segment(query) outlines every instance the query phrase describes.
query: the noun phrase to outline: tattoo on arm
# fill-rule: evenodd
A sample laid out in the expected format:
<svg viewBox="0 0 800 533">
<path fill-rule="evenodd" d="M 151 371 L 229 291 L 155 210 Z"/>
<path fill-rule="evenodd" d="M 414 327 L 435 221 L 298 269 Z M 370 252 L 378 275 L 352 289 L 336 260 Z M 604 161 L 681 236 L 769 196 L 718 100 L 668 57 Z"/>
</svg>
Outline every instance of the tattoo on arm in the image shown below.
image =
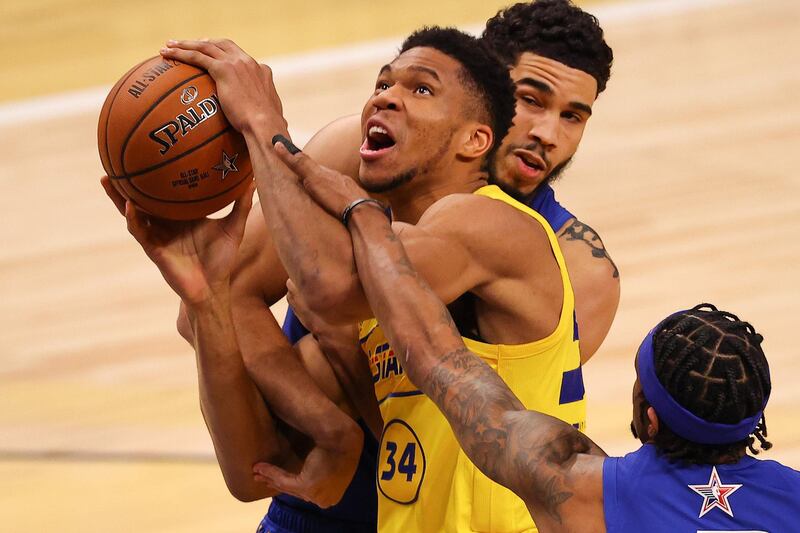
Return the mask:
<svg viewBox="0 0 800 533">
<path fill-rule="evenodd" d="M 513 490 L 527 501 L 545 513 L 555 522 L 562 523 L 560 507 L 574 496 L 565 466 L 578 454 L 606 455 L 590 439 L 567 424 L 544 414 L 526 410 L 498 375 L 464 346 L 443 356 L 440 361 L 431 371 L 423 386 L 426 392 L 443 411 L 463 448 L 473 462 L 489 477 Z"/>
<path fill-rule="evenodd" d="M 558 237 L 565 236 L 568 241 L 580 240 L 584 242 L 590 247 L 593 257 L 600 259 L 607 259 L 614 269 L 613 275 L 614 279 L 619 277 L 619 272 L 617 267 L 607 252 L 601 239 L 597 233 L 589 226 L 574 218 L 573 220 L 561 233 Z"/>
<path fill-rule="evenodd" d="M 561 524 L 562 518 L 559 507 L 573 497 L 575 493 L 568 476 L 565 466 L 579 454 L 585 454 L 605 456 L 604 452 L 586 436 L 566 424 L 541 414 L 527 411 L 513 417 L 510 443 L 514 469 L 528 479 L 521 479 L 519 483 L 532 485 L 527 493 L 538 501 L 542 509 L 554 521 Z"/>
<path fill-rule="evenodd" d="M 523 408 L 518 399 L 503 385 L 503 390 L 490 382 L 500 379 L 487 365 L 471 354 L 467 348 L 463 346 L 441 357 L 439 364 L 429 373 L 426 393 L 441 407 L 463 447 L 475 464 L 493 479 L 503 479 L 507 474 L 502 467 L 501 460 L 507 448 L 507 430 L 502 423 L 499 416 L 503 411 Z M 484 379 L 484 375 L 491 378 L 489 383 Z"/>
</svg>

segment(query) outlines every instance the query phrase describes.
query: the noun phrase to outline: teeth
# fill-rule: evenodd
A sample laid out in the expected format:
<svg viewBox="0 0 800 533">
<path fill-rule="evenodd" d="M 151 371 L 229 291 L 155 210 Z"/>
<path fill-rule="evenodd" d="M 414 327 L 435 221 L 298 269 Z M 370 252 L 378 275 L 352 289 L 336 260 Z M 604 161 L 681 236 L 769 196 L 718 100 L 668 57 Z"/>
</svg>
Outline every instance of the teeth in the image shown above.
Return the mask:
<svg viewBox="0 0 800 533">
<path fill-rule="evenodd" d="M 379 126 L 373 126 L 369 128 L 368 134 L 370 135 L 377 134 L 375 133 L 381 134 L 388 135 L 388 131 L 383 128 Z"/>
</svg>

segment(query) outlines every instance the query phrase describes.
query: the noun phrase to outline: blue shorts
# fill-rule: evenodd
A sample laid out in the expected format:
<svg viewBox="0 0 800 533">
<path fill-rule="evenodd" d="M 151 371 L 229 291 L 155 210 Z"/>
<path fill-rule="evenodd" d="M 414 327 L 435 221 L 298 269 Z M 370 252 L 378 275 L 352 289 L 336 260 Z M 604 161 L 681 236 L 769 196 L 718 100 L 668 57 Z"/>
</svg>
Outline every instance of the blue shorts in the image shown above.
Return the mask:
<svg viewBox="0 0 800 533">
<path fill-rule="evenodd" d="M 374 523 L 369 524 L 347 521 L 319 515 L 313 512 L 297 509 L 273 500 L 266 515 L 258 526 L 257 533 L 376 533 L 376 527 Z"/>
</svg>

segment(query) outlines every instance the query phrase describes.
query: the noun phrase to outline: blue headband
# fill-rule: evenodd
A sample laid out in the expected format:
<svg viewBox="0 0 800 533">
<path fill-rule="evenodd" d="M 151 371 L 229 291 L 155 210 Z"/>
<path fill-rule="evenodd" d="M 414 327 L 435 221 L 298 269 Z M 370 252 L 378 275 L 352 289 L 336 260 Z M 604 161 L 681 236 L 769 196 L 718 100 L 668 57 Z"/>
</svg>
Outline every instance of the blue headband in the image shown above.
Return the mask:
<svg viewBox="0 0 800 533">
<path fill-rule="evenodd" d="M 639 378 L 645 398 L 655 410 L 658 416 L 675 434 L 692 442 L 703 444 L 727 444 L 744 440 L 754 431 L 762 416 L 768 397 L 764 399 L 764 404 L 759 412 L 734 424 L 715 423 L 704 420 L 679 404 L 664 387 L 656 375 L 653 340 L 656 333 L 669 318 L 685 311 L 681 311 L 672 315 L 660 323 L 647 334 L 638 351 L 637 364 Z"/>
</svg>

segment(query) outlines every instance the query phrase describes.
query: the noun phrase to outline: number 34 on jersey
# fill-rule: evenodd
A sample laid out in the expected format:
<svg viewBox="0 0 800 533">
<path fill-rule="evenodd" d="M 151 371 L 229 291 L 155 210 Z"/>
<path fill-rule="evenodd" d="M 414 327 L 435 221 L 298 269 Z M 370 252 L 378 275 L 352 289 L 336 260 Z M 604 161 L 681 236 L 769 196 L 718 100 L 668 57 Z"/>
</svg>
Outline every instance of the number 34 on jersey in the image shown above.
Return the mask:
<svg viewBox="0 0 800 533">
<path fill-rule="evenodd" d="M 424 478 L 426 465 L 425 455 L 420 442 L 415 433 L 407 423 L 398 419 L 393 419 L 386 424 L 381 441 L 381 445 L 377 478 L 378 486 L 383 495 L 397 503 L 408 504 L 414 503 L 418 498 L 421 485 Z"/>
</svg>

